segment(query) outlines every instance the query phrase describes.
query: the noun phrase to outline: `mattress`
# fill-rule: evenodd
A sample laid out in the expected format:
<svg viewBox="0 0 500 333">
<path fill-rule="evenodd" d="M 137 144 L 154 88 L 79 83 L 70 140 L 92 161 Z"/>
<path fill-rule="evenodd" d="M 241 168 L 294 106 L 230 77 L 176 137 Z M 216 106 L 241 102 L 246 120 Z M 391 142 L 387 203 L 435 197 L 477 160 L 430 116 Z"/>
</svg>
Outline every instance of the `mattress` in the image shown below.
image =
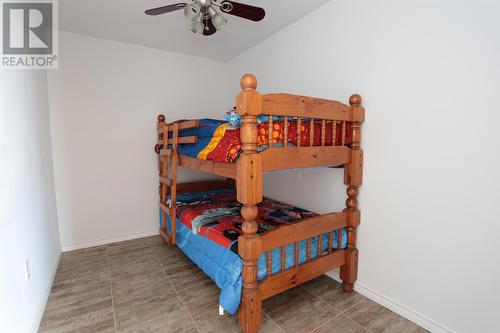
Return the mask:
<svg viewBox="0 0 500 333">
<path fill-rule="evenodd" d="M 178 150 L 179 153 L 190 157 L 205 160 L 210 160 L 215 162 L 228 163 L 234 162 L 239 155 L 241 149 L 240 134 L 240 128 L 236 126 L 232 126 L 227 122 L 214 119 L 201 119 L 198 127 L 180 131 L 179 136 L 198 136 L 198 141 L 193 144 L 185 144 L 179 145 Z M 258 124 L 258 151 L 262 151 L 270 145 L 283 146 L 284 136 L 284 117 L 274 117 L 271 130 L 268 122 L 264 121 Z M 311 129 L 310 119 L 301 119 L 300 139 L 298 136 L 298 121 L 293 118 L 289 118 L 288 123 L 288 135 L 287 140 L 289 146 L 297 145 L 299 141 L 302 146 L 310 146 L 310 127 Z M 321 135 L 322 125 L 321 121 L 314 121 L 313 126 L 313 146 L 322 146 L 322 141 Z M 325 146 L 332 146 L 333 142 L 333 122 L 326 122 L 325 127 Z M 342 142 L 342 125 L 337 122 L 335 132 L 335 144 L 339 146 Z M 351 142 L 351 124 L 346 121 L 344 145 L 349 146 Z M 271 138 L 269 141 L 269 131 L 272 131 Z"/>
<path fill-rule="evenodd" d="M 199 267 L 214 281 L 221 290 L 219 301 L 220 307 L 231 314 L 235 314 L 239 306 L 242 286 L 242 261 L 238 253 L 238 237 L 242 234 L 241 227 L 243 220 L 240 214 L 241 204 L 237 202 L 234 190 L 216 190 L 216 191 L 182 194 L 177 195 L 176 223 L 177 237 L 177 246 Z M 258 206 L 258 215 L 256 219 L 258 226 L 257 234 L 262 234 L 280 226 L 317 215 L 309 211 L 269 199 L 265 199 Z M 258 280 L 264 279 L 267 275 L 267 254 L 263 253 L 258 259 Z M 272 274 L 281 271 L 281 249 L 272 249 L 272 259 Z M 285 250 L 285 267 L 290 269 L 294 264 L 294 245 L 290 244 Z M 306 241 L 300 241 L 298 263 L 306 262 Z M 311 239 L 311 258 L 316 258 L 318 249 L 318 237 Z M 328 246 L 328 234 L 324 234 L 322 242 L 322 252 L 326 251 Z M 336 230 L 333 234 L 333 248 L 338 249 L 338 234 Z M 341 248 L 345 248 L 347 239 L 345 228 L 343 231 Z M 167 216 L 167 231 L 170 231 L 170 216 Z M 162 215 L 160 210 L 160 226 L 162 222 Z"/>
</svg>

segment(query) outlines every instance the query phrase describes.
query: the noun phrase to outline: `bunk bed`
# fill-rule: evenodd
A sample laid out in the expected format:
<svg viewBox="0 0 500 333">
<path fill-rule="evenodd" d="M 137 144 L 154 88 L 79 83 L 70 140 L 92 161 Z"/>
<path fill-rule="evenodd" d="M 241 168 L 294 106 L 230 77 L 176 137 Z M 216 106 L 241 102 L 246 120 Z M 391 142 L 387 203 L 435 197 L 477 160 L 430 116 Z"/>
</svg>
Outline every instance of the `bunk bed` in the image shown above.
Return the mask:
<svg viewBox="0 0 500 333">
<path fill-rule="evenodd" d="M 257 332 L 261 325 L 261 313 L 262 301 L 339 267 L 343 290 L 350 293 L 357 276 L 356 228 L 361 223 L 357 199 L 362 180 L 363 152 L 360 148 L 360 128 L 364 118 L 364 109 L 361 105 L 361 97 L 357 94 L 350 96 L 349 105 L 336 101 L 286 94 L 272 94 L 262 95 L 256 91 L 257 80 L 251 73 L 241 77 L 241 90 L 236 99 L 236 113 L 241 119 L 240 126 L 227 131 L 227 124 L 214 120 L 189 120 L 167 123 L 164 115 L 159 115 L 157 125 L 158 142 L 156 148 L 158 156 L 160 208 L 160 235 L 169 245 L 177 244 L 185 254 L 209 275 L 221 289 L 221 309 L 233 313 L 238 311 L 240 326 L 245 333 Z M 321 166 L 328 167 L 343 167 L 347 194 L 346 207 L 343 211 L 320 215 L 295 207 L 264 198 L 262 192 L 263 174 L 270 171 Z M 177 183 L 177 166 L 198 170 L 228 178 L 223 180 L 188 183 Z"/>
</svg>

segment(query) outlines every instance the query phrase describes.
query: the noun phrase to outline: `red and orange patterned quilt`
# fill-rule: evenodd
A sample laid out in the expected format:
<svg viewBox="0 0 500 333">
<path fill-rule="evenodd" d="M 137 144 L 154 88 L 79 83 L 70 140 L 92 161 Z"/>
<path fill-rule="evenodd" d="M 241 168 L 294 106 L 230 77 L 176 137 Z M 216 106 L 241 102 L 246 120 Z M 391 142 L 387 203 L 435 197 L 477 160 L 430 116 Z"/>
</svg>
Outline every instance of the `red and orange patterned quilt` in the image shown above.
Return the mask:
<svg viewBox="0 0 500 333">
<path fill-rule="evenodd" d="M 199 127 L 181 131 L 180 136 L 198 136 L 198 141 L 194 144 L 185 144 L 178 146 L 179 153 L 195 158 L 199 159 L 225 163 L 230 163 L 236 160 L 239 155 L 241 147 L 240 136 L 240 128 L 231 126 L 228 122 L 212 119 L 201 119 Z M 284 120 L 282 119 L 273 121 L 271 130 L 268 122 L 263 122 L 258 125 L 258 151 L 261 151 L 268 147 L 270 139 L 269 131 L 272 131 L 272 145 L 282 146 L 284 141 Z M 310 146 L 310 120 L 301 120 L 300 137 L 298 139 L 298 120 L 288 120 L 288 145 L 292 146 L 297 144 L 300 139 L 300 146 Z M 325 129 L 325 145 L 330 147 L 335 140 L 335 145 L 342 145 L 342 125 L 338 122 L 334 131 L 332 122 L 326 122 Z M 321 121 L 314 121 L 313 146 L 321 146 L 322 142 L 322 125 Z M 350 123 L 346 123 L 344 145 L 349 146 L 351 143 L 351 127 Z M 333 132 L 336 136 L 333 141 Z"/>
</svg>

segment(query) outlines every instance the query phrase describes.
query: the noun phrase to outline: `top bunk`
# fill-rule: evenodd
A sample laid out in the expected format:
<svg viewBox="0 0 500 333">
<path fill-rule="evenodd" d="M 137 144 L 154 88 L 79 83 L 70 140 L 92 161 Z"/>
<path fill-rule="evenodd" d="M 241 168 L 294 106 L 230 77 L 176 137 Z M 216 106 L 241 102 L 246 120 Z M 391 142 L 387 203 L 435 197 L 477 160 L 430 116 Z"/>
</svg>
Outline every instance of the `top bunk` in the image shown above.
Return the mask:
<svg viewBox="0 0 500 333">
<path fill-rule="evenodd" d="M 360 134 L 359 128 L 364 119 L 364 109 L 361 105 L 361 97 L 353 94 L 349 100 L 349 105 L 337 101 L 289 94 L 273 94 L 261 95 L 256 91 L 257 81 L 253 75 L 247 74 L 241 78 L 241 91 L 237 97 L 235 111 L 225 115 L 226 121 L 211 119 L 183 120 L 167 123 L 164 115 L 159 115 L 157 124 L 158 140 L 156 151 L 160 156 L 177 156 L 178 165 L 229 178 L 237 179 L 238 158 L 242 152 L 258 154 L 260 158 L 261 172 L 290 169 L 325 166 L 340 166 L 351 163 L 353 150 L 358 150 L 362 154 L 359 148 Z"/>
</svg>

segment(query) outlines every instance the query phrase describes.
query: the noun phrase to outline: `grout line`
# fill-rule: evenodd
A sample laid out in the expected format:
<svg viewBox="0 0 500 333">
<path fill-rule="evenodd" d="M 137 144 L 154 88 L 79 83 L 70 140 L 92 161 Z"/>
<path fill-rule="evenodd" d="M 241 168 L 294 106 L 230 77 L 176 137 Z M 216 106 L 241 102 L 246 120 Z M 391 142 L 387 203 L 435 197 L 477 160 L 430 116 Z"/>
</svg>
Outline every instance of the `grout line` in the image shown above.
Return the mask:
<svg viewBox="0 0 500 333">
<path fill-rule="evenodd" d="M 337 309 L 335 307 L 326 301 L 321 298 L 322 297 L 317 296 L 305 288 L 301 285 L 298 285 L 300 286 L 296 286 L 298 287 L 305 291 L 309 294 L 318 299 L 322 302 L 326 304 L 333 309 Z"/>
<path fill-rule="evenodd" d="M 196 322 L 193 318 L 189 310 L 180 297 L 178 292 L 170 278 L 166 272 L 164 268 L 162 263 L 158 260 L 157 255 L 152 248 L 150 242 L 148 245 L 154 254 L 154 256 L 153 254 L 155 260 L 160 266 L 162 270 L 162 271 L 167 278 L 173 289 L 176 294 L 177 297 L 181 304 L 185 309 L 190 318 L 194 324 L 197 331 L 200 332 L 200 330 L 197 323 Z M 177 245 L 172 245 L 166 244 L 169 246 L 175 246 Z"/>
<path fill-rule="evenodd" d="M 267 317 L 270 320 L 284 333 L 286 333 L 286 331 L 275 321 L 269 316 L 271 315 L 266 314 L 262 309 L 262 312 L 263 316 Z"/>
<path fill-rule="evenodd" d="M 311 333 L 316 331 L 327 324 L 328 323 L 332 321 L 342 315 L 342 313 L 340 313 L 336 315 L 325 322 L 312 330 Z"/>
<path fill-rule="evenodd" d="M 346 314 L 346 312 L 355 306 L 367 300 L 365 299 L 367 298 L 364 298 L 356 302 L 350 306 L 346 308 L 342 311 L 341 310 L 341 314 L 345 314 L 350 318 L 351 318 L 350 316 Z"/>
<path fill-rule="evenodd" d="M 372 333 L 372 331 L 362 325 L 353 319 L 349 316 L 347 315 L 343 315 L 345 316 L 351 321 L 357 325 L 358 326 L 362 328 L 367 331 L 367 332 Z"/>
<path fill-rule="evenodd" d="M 116 318 L 114 300 L 113 291 L 111 277 L 111 273 L 109 259 L 109 254 L 107 246 L 106 248 L 106 252 L 107 264 L 108 270 L 109 282 L 111 293 L 111 297 L 113 314 L 114 322 L 115 332 L 118 332 L 117 327 L 117 322 Z"/>
<path fill-rule="evenodd" d="M 345 309 L 341 309 L 339 313 L 319 326 L 313 329 L 311 332 L 313 332 L 325 325 L 329 322 L 338 317 L 342 315 L 346 316 L 348 318 L 359 326 L 366 330 L 366 331 L 371 332 L 369 329 L 356 322 L 352 317 L 346 314 L 347 311 L 359 304 L 367 300 L 367 298 L 363 296 L 363 298 L 346 308 Z M 338 309 L 332 305 L 327 301 L 323 299 L 319 296 L 317 296 L 310 291 L 303 287 L 303 285 L 298 286 L 320 300 L 335 309 Z"/>
<path fill-rule="evenodd" d="M 346 312 L 351 308 L 358 304 L 359 304 L 368 300 L 369 299 L 365 298 L 364 299 L 358 302 L 347 309 L 341 314 L 343 314 L 348 318 L 355 323 L 360 327 L 364 329 L 369 332 L 373 332 L 371 330 L 366 327 L 362 325 L 352 318 L 349 314 L 345 313 Z M 387 310 L 394 314 L 396 314 L 390 310 L 386 308 L 385 309 Z M 381 305 L 377 303 L 377 304 L 381 306 Z"/>
<path fill-rule="evenodd" d="M 353 307 L 362 302 L 366 300 L 367 300 L 367 298 L 361 295 L 362 297 L 363 298 L 348 307 L 344 309 L 340 309 L 339 308 L 340 312 L 339 314 L 343 314 Z M 303 289 L 312 295 L 318 298 L 325 303 L 335 308 L 337 308 L 328 302 L 330 301 L 325 300 L 319 296 L 317 296 L 310 291 L 303 287 L 303 285 L 298 286 Z M 349 316 L 348 316 L 349 318 L 351 317 Z"/>
</svg>

